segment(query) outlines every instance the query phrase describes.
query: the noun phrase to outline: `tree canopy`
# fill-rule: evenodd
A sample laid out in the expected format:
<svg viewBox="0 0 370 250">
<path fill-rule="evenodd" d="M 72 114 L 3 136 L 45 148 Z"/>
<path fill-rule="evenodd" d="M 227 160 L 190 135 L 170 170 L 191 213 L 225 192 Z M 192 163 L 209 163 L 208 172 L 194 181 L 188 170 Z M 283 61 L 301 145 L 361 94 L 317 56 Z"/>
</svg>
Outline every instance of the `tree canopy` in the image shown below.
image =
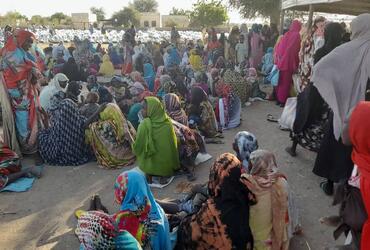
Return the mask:
<svg viewBox="0 0 370 250">
<path fill-rule="evenodd" d="M 156 12 L 158 7 L 158 4 L 156 0 L 134 0 L 132 4 L 131 2 L 129 6 L 130 7 L 138 11 L 139 12 Z"/>
<path fill-rule="evenodd" d="M 280 0 L 229 0 L 230 4 L 234 7 L 239 9 L 239 11 L 243 17 L 248 18 L 253 18 L 257 16 L 261 16 L 269 18 L 272 23 L 278 23 L 279 19 L 280 11 Z"/>
<path fill-rule="evenodd" d="M 190 15 L 191 25 L 198 27 L 208 27 L 220 25 L 224 23 L 228 20 L 227 10 L 225 6 L 223 5 L 221 1 L 213 0 L 208 1 L 206 0 L 198 0 L 198 2 L 193 5 L 193 10 Z"/>
<path fill-rule="evenodd" d="M 188 16 L 192 13 L 190 12 L 192 11 L 183 9 L 178 9 L 174 7 L 173 7 L 169 14 L 170 15 L 177 15 Z"/>
<path fill-rule="evenodd" d="M 134 9 L 129 7 L 126 7 L 121 10 L 113 14 L 112 18 L 111 18 L 113 22 L 113 25 L 117 27 L 120 26 L 128 27 L 131 25 L 138 25 L 139 23 L 139 15 L 140 15 L 137 10 Z"/>
<path fill-rule="evenodd" d="M 50 20 L 54 23 L 59 24 L 66 23 L 66 24 L 71 22 L 71 17 L 68 16 L 61 12 L 58 12 L 54 13 L 54 14 L 50 16 Z"/>
<path fill-rule="evenodd" d="M 90 9 L 91 13 L 95 14 L 97 18 L 97 21 L 100 21 L 105 19 L 105 12 L 103 8 L 101 7 L 99 8 L 95 7 L 91 7 Z"/>
</svg>

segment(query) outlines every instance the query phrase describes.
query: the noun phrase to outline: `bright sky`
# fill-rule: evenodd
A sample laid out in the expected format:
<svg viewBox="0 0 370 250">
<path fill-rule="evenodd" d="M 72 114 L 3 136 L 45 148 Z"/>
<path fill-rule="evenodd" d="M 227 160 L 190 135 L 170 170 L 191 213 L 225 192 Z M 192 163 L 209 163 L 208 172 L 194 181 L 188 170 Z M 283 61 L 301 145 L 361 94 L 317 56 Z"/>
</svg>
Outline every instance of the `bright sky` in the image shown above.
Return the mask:
<svg viewBox="0 0 370 250">
<path fill-rule="evenodd" d="M 114 12 L 129 4 L 130 0 L 13 0 L 15 1 L 5 0 L 6 4 L 2 3 L 0 10 L 0 15 L 2 15 L 9 11 L 13 11 L 15 10 L 29 17 L 36 15 L 49 16 L 56 12 L 62 12 L 69 15 L 73 12 L 75 13 L 82 12 L 89 12 L 90 7 L 103 7 L 106 12 L 108 17 Z M 156 0 L 159 4 L 159 12 L 162 14 L 168 14 L 173 7 L 187 9 L 192 9 L 192 4 L 197 2 L 197 0 Z M 229 13 L 230 23 L 242 23 L 243 21 L 238 12 L 232 9 Z"/>
</svg>

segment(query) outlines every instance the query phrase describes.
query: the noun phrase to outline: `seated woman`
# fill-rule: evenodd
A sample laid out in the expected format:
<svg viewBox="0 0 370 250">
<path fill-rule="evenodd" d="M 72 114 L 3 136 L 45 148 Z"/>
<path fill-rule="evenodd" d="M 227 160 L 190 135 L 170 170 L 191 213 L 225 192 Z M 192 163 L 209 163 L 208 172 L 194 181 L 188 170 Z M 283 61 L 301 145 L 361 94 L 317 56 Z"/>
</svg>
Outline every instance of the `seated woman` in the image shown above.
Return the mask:
<svg viewBox="0 0 370 250">
<path fill-rule="evenodd" d="M 248 170 L 249 164 L 250 156 L 252 152 L 256 151 L 259 148 L 257 139 L 255 135 L 249 132 L 245 131 L 241 131 L 236 134 L 234 140 L 233 144 L 233 148 L 236 153 L 238 158 L 242 163 L 244 168 Z"/>
<path fill-rule="evenodd" d="M 144 78 L 148 86 L 149 91 L 154 91 L 155 78 L 156 76 L 154 69 L 152 64 L 148 63 L 145 63 L 144 66 L 144 74 L 143 72 Z"/>
<path fill-rule="evenodd" d="M 98 103 L 99 103 L 99 97 L 98 93 L 94 92 L 89 92 L 87 95 L 85 102 L 85 103 L 83 106 L 79 108 L 80 114 L 87 118 L 91 117 L 99 108 L 100 107 Z"/>
<path fill-rule="evenodd" d="M 172 250 L 170 238 L 169 224 L 166 216 L 163 210 L 156 202 L 146 180 L 145 176 L 135 170 L 122 172 L 117 178 L 114 185 L 115 202 L 120 205 L 119 211 L 112 215 L 108 215 L 106 209 L 98 202 L 97 206 L 91 206 L 92 209 L 101 211 L 77 212 L 75 214 L 83 214 L 79 217 L 76 233 L 81 243 L 85 245 L 95 243 L 94 238 L 102 240 L 109 240 L 110 243 L 114 244 L 114 238 L 124 232 L 131 234 L 136 239 L 139 244 L 139 249 L 167 250 Z M 91 230 L 91 224 L 95 224 L 97 228 L 105 227 L 106 224 L 114 226 L 109 228 L 111 233 L 110 237 L 103 237 L 103 231 L 95 231 L 94 234 L 90 234 Z M 119 249 L 117 248 L 106 248 L 108 247 L 100 244 L 100 248 L 87 248 L 90 249 Z M 125 247 L 120 249 L 126 249 L 127 245 L 121 245 Z M 104 217 L 104 221 L 98 218 Z M 83 233 L 88 231 L 88 235 Z M 127 248 L 131 250 L 135 248 Z"/>
<path fill-rule="evenodd" d="M 105 54 L 102 59 L 103 62 L 102 63 L 100 66 L 98 74 L 101 75 L 105 77 L 113 77 L 115 72 L 114 66 L 110 59 L 109 55 L 107 54 Z"/>
<path fill-rule="evenodd" d="M 288 201 L 288 184 L 284 175 L 279 172 L 274 155 L 266 150 L 255 150 L 250 156 L 249 174 L 243 174 L 241 180 L 256 197 L 257 203 L 250 208 L 250 225 L 254 239 L 254 249 L 258 250 L 273 249 L 285 250 L 289 249 L 289 243 L 288 228 L 289 224 Z"/>
<path fill-rule="evenodd" d="M 42 166 L 36 166 L 22 169 L 20 158 L 15 152 L 11 150 L 3 143 L 0 137 L 0 191 L 9 184 L 23 177 L 35 177 L 39 178 L 41 176 Z"/>
<path fill-rule="evenodd" d="M 59 92 L 52 98 L 49 111 L 50 113 L 50 127 L 47 128 L 39 132 L 38 136 L 39 152 L 44 161 L 51 165 L 67 166 L 71 165 L 74 166 L 81 165 L 89 161 L 91 157 L 90 148 L 85 144 L 84 125 L 86 118 L 79 114 L 77 105 L 70 99 L 66 98 L 66 94 Z"/>
<path fill-rule="evenodd" d="M 223 129 L 229 129 L 234 128 L 239 126 L 241 122 L 241 102 L 238 96 L 234 95 L 232 91 L 231 86 L 222 82 L 218 82 L 216 86 L 216 91 L 215 89 L 216 94 L 219 98 L 217 103 L 215 113 L 216 111 L 216 117 L 220 124 Z"/>
<path fill-rule="evenodd" d="M 207 95 L 211 93 L 210 92 L 208 82 L 208 78 L 206 74 L 207 73 L 201 72 L 195 72 L 194 75 L 195 83 L 192 85 L 195 87 L 199 87 L 203 89 L 206 93 Z"/>
<path fill-rule="evenodd" d="M 177 245 L 178 249 L 246 249 L 253 250 L 253 238 L 251 230 L 249 226 L 249 209 L 251 200 L 250 198 L 251 194 L 245 185 L 240 182 L 242 170 L 242 166 L 237 157 L 229 153 L 219 156 L 210 171 L 208 187 L 209 198 L 203 205 L 198 212 L 191 216 L 184 219 L 181 224 L 178 233 L 178 241 Z"/>
<path fill-rule="evenodd" d="M 176 94 L 171 93 L 164 95 L 164 100 L 165 108 L 167 113 L 171 118 L 177 122 L 182 124 L 186 126 L 188 126 L 188 118 L 185 112 L 181 107 L 180 99 L 179 98 Z"/>
<path fill-rule="evenodd" d="M 191 100 L 189 108 L 189 121 L 196 124 L 203 135 L 208 138 L 219 137 L 221 136 L 218 132 L 218 127 L 215 114 L 212 106 L 208 100 L 208 98 L 204 90 L 198 87 L 193 87 L 191 94 Z"/>
<path fill-rule="evenodd" d="M 92 115 L 85 124 L 86 132 L 86 140 L 92 147 L 98 162 L 102 167 L 110 169 L 124 167 L 133 164 L 135 161 L 135 156 L 132 152 L 131 143 L 135 138 L 136 132 L 130 123 L 126 120 L 119 107 L 116 104 L 111 103 L 104 105 L 104 104 Z"/>
<path fill-rule="evenodd" d="M 179 167 L 179 161 L 176 136 L 171 120 L 165 113 L 163 106 L 158 98 L 154 97 L 147 97 L 144 99 L 142 113 L 144 119 L 139 125 L 136 139 L 132 146 L 134 154 L 136 155 L 140 169 L 149 176 L 156 176 L 167 177 L 172 176 Z"/>
<path fill-rule="evenodd" d="M 68 80 L 67 76 L 61 73 L 59 73 L 54 76 L 54 78 L 49 82 L 48 86 L 46 86 L 41 90 L 39 98 L 40 98 L 40 104 L 43 109 L 47 112 L 48 112 L 49 107 L 51 98 L 59 91 L 61 91 L 65 92 L 66 90 L 69 79 Z"/>
</svg>

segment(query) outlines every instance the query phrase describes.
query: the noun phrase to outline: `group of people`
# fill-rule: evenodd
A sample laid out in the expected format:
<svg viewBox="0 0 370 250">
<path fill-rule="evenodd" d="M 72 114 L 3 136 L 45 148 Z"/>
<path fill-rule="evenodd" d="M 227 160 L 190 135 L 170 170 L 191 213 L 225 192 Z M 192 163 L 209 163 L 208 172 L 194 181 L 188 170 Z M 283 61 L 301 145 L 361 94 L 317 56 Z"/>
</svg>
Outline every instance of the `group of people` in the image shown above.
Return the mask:
<svg viewBox="0 0 370 250">
<path fill-rule="evenodd" d="M 175 175 L 185 174 L 190 182 L 195 180 L 194 169 L 197 156 L 206 152 L 206 143 L 224 144 L 222 131 L 240 126 L 242 107 L 252 100 L 275 99 L 279 105 L 284 106 L 294 87 L 298 93 L 295 122 L 290 134 L 294 144 L 286 151 L 295 157 L 297 144 L 318 153 L 313 172 L 328 179 L 320 185 L 326 193 L 332 195 L 335 183 L 359 176 L 365 207 L 369 208 L 367 171 L 369 162 L 365 114 L 370 108 L 367 102 L 358 103 L 366 99 L 370 81 L 369 68 L 370 14 L 362 14 L 351 23 L 351 42 L 343 25 L 327 21 L 322 17 L 317 18 L 311 27 L 305 27 L 296 19 L 280 37 L 276 25 L 266 26 L 254 24 L 249 31 L 246 25 L 232 29 L 228 37 L 212 28 L 206 31 L 202 40 L 179 43 L 179 33 L 173 28 L 170 43 L 166 42 L 145 44 L 135 40 L 136 29 L 132 27 L 125 33 L 120 44 L 109 44 L 107 49 L 100 44 L 94 45 L 88 40 L 76 40 L 68 49 L 61 43 L 41 50 L 34 41 L 34 34 L 26 30 L 7 30 L 5 44 L 1 51 L 0 100 L 2 107 L 4 141 L 0 144 L 0 189 L 19 178 L 26 176 L 41 176 L 41 163 L 60 166 L 78 166 L 94 160 L 106 170 L 130 166 L 137 162 L 138 169 L 125 171 L 117 177 L 114 187 L 115 200 L 120 206 L 118 213 L 110 214 L 95 195 L 88 211 L 77 211 L 78 222 L 76 233 L 81 243 L 81 249 L 196 249 L 288 249 L 291 236 L 299 231 L 299 223 L 292 214 L 296 214 L 286 176 L 279 171 L 275 157 L 271 152 L 259 149 L 256 137 L 247 131 L 237 133 L 233 147 L 235 154 L 225 153 L 218 157 L 211 168 L 208 183 L 195 187 L 184 200 L 165 201 L 155 200 L 150 188 L 154 184 L 167 185 Z M 36 167 L 23 169 L 20 160 L 23 155 L 32 155 L 36 160 Z M 362 234 L 362 249 L 367 249 L 369 228 L 366 222 Z M 270 97 L 259 88 L 262 82 L 275 86 Z M 350 229 L 353 236 L 361 235 L 361 230 Z M 357 172 L 352 171 L 355 163 Z"/>
</svg>

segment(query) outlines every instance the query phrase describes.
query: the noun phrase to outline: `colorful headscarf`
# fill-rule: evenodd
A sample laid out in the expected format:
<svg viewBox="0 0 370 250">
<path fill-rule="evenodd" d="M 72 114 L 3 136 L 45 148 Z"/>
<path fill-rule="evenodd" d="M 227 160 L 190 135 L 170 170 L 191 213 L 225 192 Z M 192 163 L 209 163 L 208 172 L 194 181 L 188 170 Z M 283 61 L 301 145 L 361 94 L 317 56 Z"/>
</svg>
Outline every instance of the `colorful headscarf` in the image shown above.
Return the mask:
<svg viewBox="0 0 370 250">
<path fill-rule="evenodd" d="M 155 250 L 170 250 L 171 248 L 169 232 L 169 227 L 167 219 L 163 210 L 156 202 L 146 180 L 145 176 L 137 171 L 132 170 L 130 171 L 126 171 L 118 176 L 114 185 L 115 191 L 115 199 L 117 203 L 121 205 L 120 210 L 114 217 L 119 226 L 119 230 L 126 229 L 132 234 L 135 235 L 141 243 L 144 239 L 150 240 L 150 247 Z"/>
<path fill-rule="evenodd" d="M 144 78 L 146 82 L 148 85 L 149 90 L 152 91 L 154 90 L 154 88 L 155 72 L 153 66 L 153 65 L 149 63 L 145 63 L 144 66 Z"/>
<path fill-rule="evenodd" d="M 257 138 L 251 133 L 246 131 L 242 131 L 237 133 L 234 139 L 234 143 L 238 150 L 238 156 L 239 160 L 243 162 L 243 166 L 248 169 L 250 156 L 252 152 L 253 152 L 258 149 L 258 145 Z"/>
<path fill-rule="evenodd" d="M 186 126 L 188 126 L 188 118 L 185 112 L 181 107 L 180 99 L 179 98 L 176 94 L 171 93 L 164 95 L 164 101 L 166 110 L 169 116 L 174 120 Z"/>
<path fill-rule="evenodd" d="M 103 63 L 100 66 L 99 73 L 105 76 L 110 77 L 114 75 L 115 71 L 113 63 L 112 63 L 108 54 L 105 54 L 102 59 Z"/>
<path fill-rule="evenodd" d="M 110 215 L 104 213 L 99 211 L 90 211 L 85 213 L 78 219 L 78 223 L 75 232 L 81 244 L 80 247 L 81 250 L 88 250 L 103 249 L 112 250 L 116 249 L 135 250 L 140 250 L 142 249 L 138 242 L 129 232 L 125 231 L 118 232 L 117 228 L 113 219 Z"/>
</svg>

